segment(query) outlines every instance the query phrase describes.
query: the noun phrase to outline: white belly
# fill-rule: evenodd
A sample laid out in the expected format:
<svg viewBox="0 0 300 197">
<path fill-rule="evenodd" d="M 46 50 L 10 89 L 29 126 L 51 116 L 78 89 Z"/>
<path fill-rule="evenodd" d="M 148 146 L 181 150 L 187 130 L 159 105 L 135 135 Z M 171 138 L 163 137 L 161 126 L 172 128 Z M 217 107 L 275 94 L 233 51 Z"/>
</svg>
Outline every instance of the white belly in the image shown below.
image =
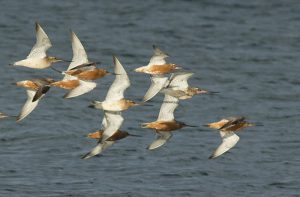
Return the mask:
<svg viewBox="0 0 300 197">
<path fill-rule="evenodd" d="M 47 59 L 43 58 L 27 58 L 29 59 L 25 59 L 14 63 L 14 65 L 19 66 L 30 67 L 28 68 L 43 69 L 48 67 L 52 64 L 49 62 L 45 60 Z"/>
<path fill-rule="evenodd" d="M 121 111 L 123 110 L 122 106 L 121 106 L 119 101 L 104 101 L 102 104 L 103 110 L 112 111 Z"/>
</svg>

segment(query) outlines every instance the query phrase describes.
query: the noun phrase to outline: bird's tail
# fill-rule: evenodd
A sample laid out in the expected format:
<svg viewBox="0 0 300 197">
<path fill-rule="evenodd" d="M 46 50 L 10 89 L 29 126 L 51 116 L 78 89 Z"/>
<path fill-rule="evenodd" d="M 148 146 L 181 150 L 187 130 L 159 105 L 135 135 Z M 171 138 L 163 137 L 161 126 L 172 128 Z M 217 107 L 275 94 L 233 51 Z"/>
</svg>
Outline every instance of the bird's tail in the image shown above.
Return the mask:
<svg viewBox="0 0 300 197">
<path fill-rule="evenodd" d="M 102 102 L 98 101 L 94 101 L 87 107 L 92 108 L 103 109 L 102 104 Z"/>
</svg>

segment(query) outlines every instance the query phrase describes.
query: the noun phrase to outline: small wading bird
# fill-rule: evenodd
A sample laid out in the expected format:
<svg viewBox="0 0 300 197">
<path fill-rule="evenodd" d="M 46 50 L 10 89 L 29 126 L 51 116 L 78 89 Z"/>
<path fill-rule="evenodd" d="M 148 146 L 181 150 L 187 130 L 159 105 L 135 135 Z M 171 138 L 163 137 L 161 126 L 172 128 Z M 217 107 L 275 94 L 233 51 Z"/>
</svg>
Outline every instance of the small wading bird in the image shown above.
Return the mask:
<svg viewBox="0 0 300 197">
<path fill-rule="evenodd" d="M 44 69 L 50 67 L 52 63 L 58 62 L 61 61 L 70 62 L 70 61 L 59 59 L 55 57 L 49 56 L 47 56 L 46 52 L 52 45 L 47 35 L 38 23 L 36 23 L 36 28 L 35 26 L 36 34 L 36 44 L 34 45 L 26 59 L 19 61 L 15 62 L 12 66 L 22 66 L 37 69 Z"/>
<path fill-rule="evenodd" d="M 187 82 L 188 80 L 194 73 L 188 72 L 180 72 L 176 73 L 173 73 L 166 88 L 162 88 L 161 92 L 177 98 L 181 100 L 189 99 L 198 94 L 209 94 L 218 93 L 216 92 L 212 92 L 204 90 L 194 87 L 190 87 Z"/>
<path fill-rule="evenodd" d="M 154 129 L 157 135 L 156 139 L 154 140 L 150 146 L 148 146 L 148 149 L 151 150 L 158 148 L 166 143 L 172 136 L 171 131 L 177 130 L 182 128 L 183 127 L 188 126 L 193 127 L 182 122 L 176 121 L 174 117 L 174 112 L 176 108 L 178 105 L 178 99 L 169 95 L 165 95 L 162 106 L 161 106 L 158 118 L 156 121 L 148 123 L 144 123 L 142 124 L 142 128 L 149 128 Z"/>
<path fill-rule="evenodd" d="M 17 121 L 20 121 L 30 114 L 36 107 L 41 98 L 48 92 L 50 88 L 50 84 L 54 82 L 54 80 L 49 78 L 42 78 L 38 79 L 35 79 L 27 80 L 16 82 L 16 85 L 20 87 L 23 87 L 27 89 L 27 100 L 22 108 L 21 112 L 20 113 L 17 118 Z"/>
<path fill-rule="evenodd" d="M 239 136 L 238 136 L 233 132 L 236 132 L 242 129 L 247 127 L 254 126 L 254 124 L 250 123 L 245 120 L 245 117 L 228 117 L 230 118 L 225 118 L 217 122 L 215 122 L 205 125 L 206 126 L 210 128 L 218 129 L 220 131 L 221 139 L 222 137 L 222 142 L 219 146 L 212 154 L 209 158 L 210 159 L 216 158 L 229 150 L 234 147 L 239 140 Z"/>
<path fill-rule="evenodd" d="M 152 75 L 151 76 L 151 83 L 150 87 L 147 91 L 143 99 L 143 103 L 149 100 L 155 96 L 162 88 L 166 86 L 168 79 L 168 77 L 163 75 L 175 72 L 182 68 L 174 64 L 168 64 L 165 59 L 169 56 L 154 45 L 153 44 L 154 54 L 151 58 L 150 61 L 147 66 L 143 66 L 136 69 L 135 70 L 136 72 L 140 72 L 148 74 Z"/>
<path fill-rule="evenodd" d="M 73 54 L 72 62 L 70 64 L 66 72 L 61 72 L 65 75 L 63 80 L 53 83 L 50 85 L 69 90 L 71 91 L 65 95 L 64 98 L 69 98 L 76 97 L 91 91 L 97 86 L 97 83 L 91 81 L 104 76 L 109 73 L 103 69 L 97 69 L 94 62 L 89 62 L 86 52 L 82 44 L 74 32 L 71 32 L 71 39 Z"/>
</svg>

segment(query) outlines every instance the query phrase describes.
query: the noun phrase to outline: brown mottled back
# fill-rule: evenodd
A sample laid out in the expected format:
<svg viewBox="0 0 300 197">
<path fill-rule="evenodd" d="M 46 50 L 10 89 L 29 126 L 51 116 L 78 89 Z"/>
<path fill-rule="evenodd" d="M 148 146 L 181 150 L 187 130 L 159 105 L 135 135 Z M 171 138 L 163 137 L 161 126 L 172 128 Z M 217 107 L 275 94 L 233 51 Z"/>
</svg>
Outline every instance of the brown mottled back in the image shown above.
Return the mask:
<svg viewBox="0 0 300 197">
<path fill-rule="evenodd" d="M 156 122 L 146 123 L 145 122 L 145 127 L 143 128 L 150 128 L 154 129 L 158 131 L 169 131 L 167 132 L 180 129 L 185 125 L 181 123 L 176 121 L 154 121 Z"/>
<path fill-rule="evenodd" d="M 59 81 L 52 83 L 51 82 L 51 86 L 53 86 L 65 89 L 73 89 L 79 86 L 80 84 L 79 80 L 75 79 L 76 80 L 65 80 Z"/>
<path fill-rule="evenodd" d="M 166 74 L 174 72 L 178 67 L 177 65 L 173 64 L 165 64 L 163 65 L 153 65 L 150 67 L 148 72 L 150 72 L 152 74 Z"/>
</svg>

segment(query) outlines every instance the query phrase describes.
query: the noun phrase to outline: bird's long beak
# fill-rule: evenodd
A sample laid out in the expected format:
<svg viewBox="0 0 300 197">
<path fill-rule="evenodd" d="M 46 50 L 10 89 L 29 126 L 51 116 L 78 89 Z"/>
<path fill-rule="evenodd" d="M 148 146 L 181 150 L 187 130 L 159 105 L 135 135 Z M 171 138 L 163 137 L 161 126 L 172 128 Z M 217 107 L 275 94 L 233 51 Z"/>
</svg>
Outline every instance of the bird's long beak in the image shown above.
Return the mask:
<svg viewBox="0 0 300 197">
<path fill-rule="evenodd" d="M 184 126 L 189 127 L 198 127 L 194 125 L 189 125 L 185 124 Z"/>
<path fill-rule="evenodd" d="M 136 103 L 136 105 L 147 106 L 153 106 L 153 105 L 146 102 L 138 102 L 140 103 Z"/>
<path fill-rule="evenodd" d="M 61 74 L 64 72 L 62 71 L 61 71 L 51 66 L 49 67 L 56 72 L 60 73 Z"/>
<path fill-rule="evenodd" d="M 129 136 L 138 137 L 143 137 L 141 135 L 129 134 Z"/>
<path fill-rule="evenodd" d="M 261 123 L 250 123 L 249 126 L 265 126 Z"/>
<path fill-rule="evenodd" d="M 95 105 L 94 104 L 90 104 L 89 106 L 88 104 L 88 108 L 95 108 Z"/>
<path fill-rule="evenodd" d="M 63 62 L 73 62 L 70 60 L 66 60 L 58 58 L 56 59 Z"/>
<path fill-rule="evenodd" d="M 221 92 L 213 91 L 206 91 L 208 92 L 206 93 L 211 95 L 220 93 Z"/>
</svg>

